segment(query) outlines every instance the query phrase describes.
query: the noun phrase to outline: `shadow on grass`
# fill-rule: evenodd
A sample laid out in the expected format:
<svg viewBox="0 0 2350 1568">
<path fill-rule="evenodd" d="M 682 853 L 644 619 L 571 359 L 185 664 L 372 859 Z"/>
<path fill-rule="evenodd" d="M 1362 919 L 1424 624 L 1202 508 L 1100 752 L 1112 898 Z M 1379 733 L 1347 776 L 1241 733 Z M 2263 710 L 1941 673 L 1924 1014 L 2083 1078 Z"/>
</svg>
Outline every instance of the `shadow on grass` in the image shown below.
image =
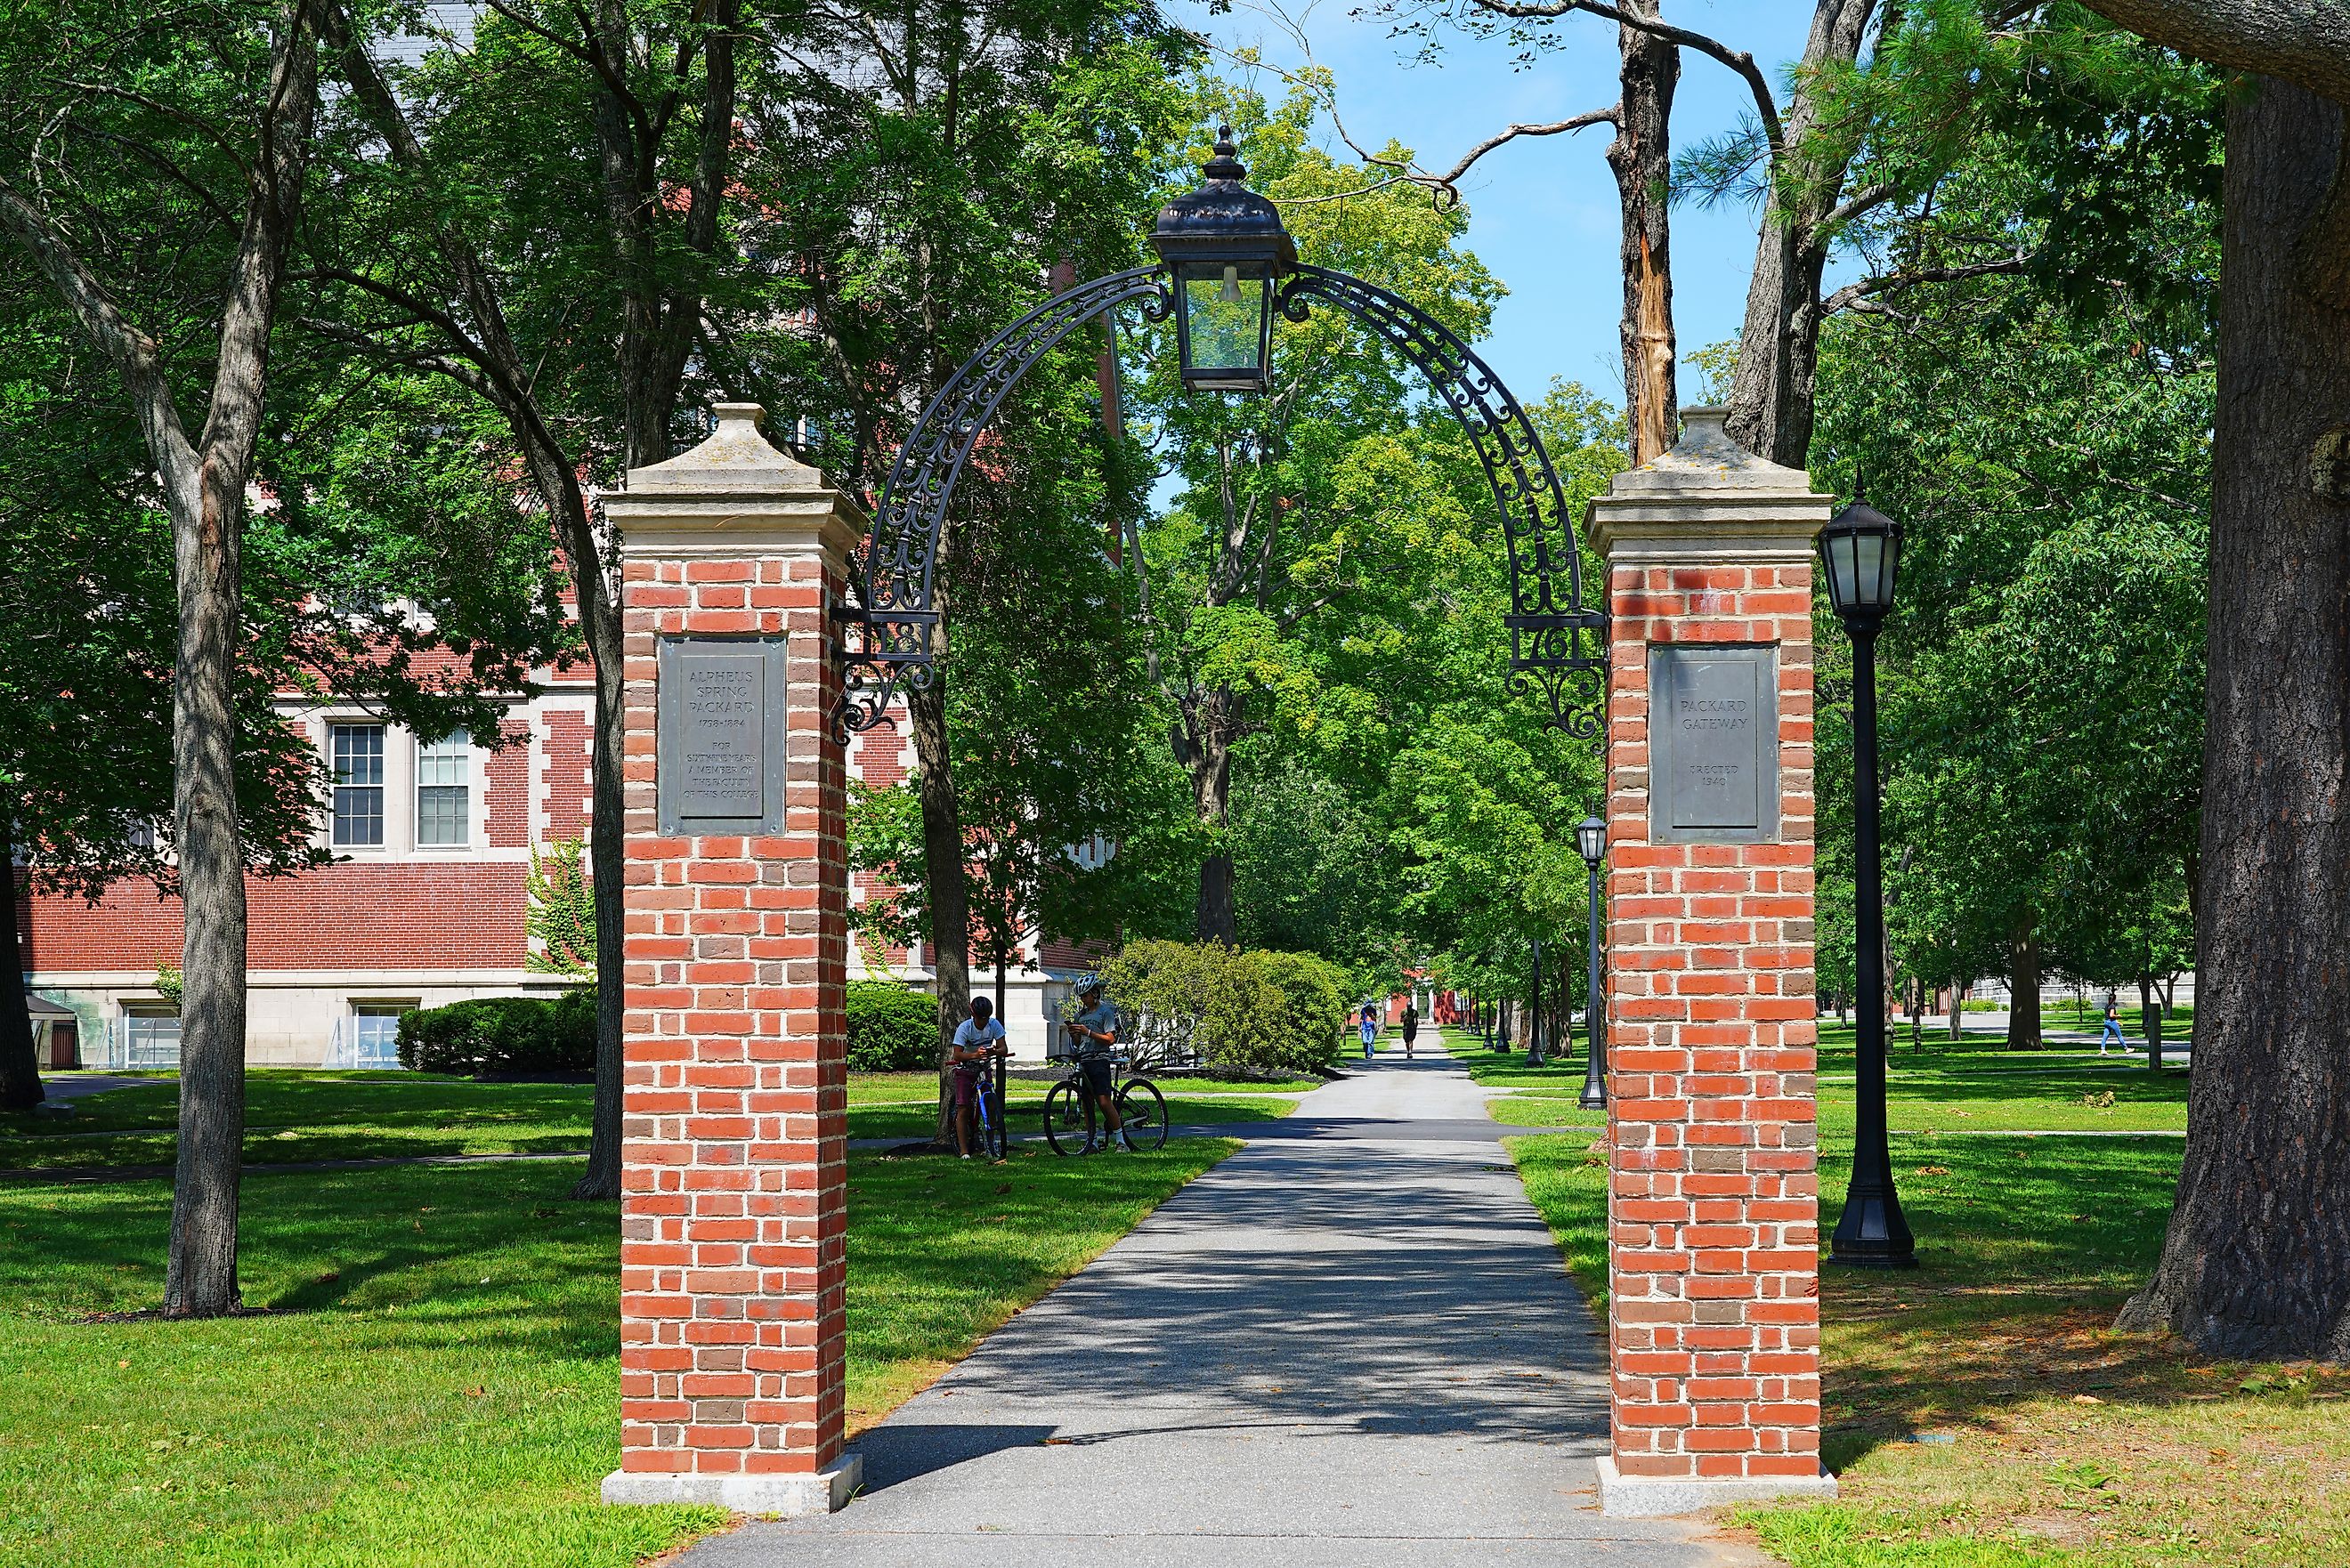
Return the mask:
<svg viewBox="0 0 2350 1568">
<path fill-rule="evenodd" d="M 2112 1315 L 2153 1265 L 2171 1208 L 2180 1158 L 2177 1145 L 2051 1136 L 2029 1138 L 1987 1137 L 1897 1148 L 1896 1182 L 1918 1245 L 1918 1268 L 1897 1272 L 1823 1267 L 1824 1391 L 1831 1469 L 1926 1428 L 1951 1423 L 1999 1428 L 2003 1411 L 2025 1400 L 2086 1394 L 2104 1403 L 2164 1404 L 2210 1393 L 2177 1345 L 2111 1333 Z M 1822 1159 L 1822 1235 L 1830 1235 L 1841 1214 L 1850 1163 L 1841 1154 Z"/>
</svg>

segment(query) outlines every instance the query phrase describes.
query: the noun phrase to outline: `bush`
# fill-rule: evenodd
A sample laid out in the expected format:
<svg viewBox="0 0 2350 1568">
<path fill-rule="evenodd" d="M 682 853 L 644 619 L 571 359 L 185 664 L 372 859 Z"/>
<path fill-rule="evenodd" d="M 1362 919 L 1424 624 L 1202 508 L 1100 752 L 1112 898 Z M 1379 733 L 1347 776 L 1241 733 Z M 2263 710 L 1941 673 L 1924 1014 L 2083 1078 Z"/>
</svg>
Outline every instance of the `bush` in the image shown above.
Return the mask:
<svg viewBox="0 0 2350 1568">
<path fill-rule="evenodd" d="M 1265 981 L 1281 998 L 1282 1012 L 1269 1031 L 1275 1046 L 1262 1061 L 1231 1063 L 1236 1066 L 1256 1066 L 1273 1070 L 1314 1073 L 1330 1069 L 1337 1055 L 1348 1005 L 1345 998 L 1354 993 L 1346 970 L 1312 953 L 1261 951 L 1243 955 L 1253 962 Z"/>
<path fill-rule="evenodd" d="M 403 1014 L 398 1027 L 398 1053 L 401 1065 L 414 1070 L 471 1075 L 593 1073 L 596 1064 L 596 1001 L 593 988 L 575 988 L 555 998 L 524 997 L 478 998 Z"/>
<path fill-rule="evenodd" d="M 847 1063 L 850 1071 L 903 1071 L 935 1066 L 939 1058 L 939 1022 L 935 998 L 892 981 L 856 981 L 847 986 Z"/>
<path fill-rule="evenodd" d="M 1343 971 L 1311 954 L 1244 951 L 1214 944 L 1153 940 L 1131 943 L 1102 970 L 1110 996 L 1144 1039 L 1187 1040 L 1208 1064 L 1222 1068 L 1288 1074 L 1320 1072 L 1336 1062 L 1344 1019 Z"/>
</svg>

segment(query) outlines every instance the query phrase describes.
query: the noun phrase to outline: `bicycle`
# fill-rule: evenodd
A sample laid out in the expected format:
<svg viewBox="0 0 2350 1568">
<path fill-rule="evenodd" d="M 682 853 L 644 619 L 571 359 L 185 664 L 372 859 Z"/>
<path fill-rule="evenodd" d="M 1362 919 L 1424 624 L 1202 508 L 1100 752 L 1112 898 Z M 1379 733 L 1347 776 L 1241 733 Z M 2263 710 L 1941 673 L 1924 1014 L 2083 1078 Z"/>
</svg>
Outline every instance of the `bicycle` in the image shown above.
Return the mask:
<svg viewBox="0 0 2350 1568">
<path fill-rule="evenodd" d="M 1008 1158 L 1008 1130 L 996 1081 L 996 1057 L 1001 1054 L 999 1049 L 983 1064 L 976 1079 L 973 1105 L 977 1151 L 992 1162 L 1000 1163 Z"/>
<path fill-rule="evenodd" d="M 1096 1106 L 1080 1060 L 1070 1060 L 1066 1075 L 1049 1087 L 1043 1105 L 1045 1137 L 1055 1153 L 1066 1156 L 1082 1152 L 1096 1143 Z M 1159 1088 L 1147 1078 L 1128 1074 L 1116 1083 L 1114 1096 L 1129 1146 L 1138 1150 L 1156 1150 L 1164 1147 L 1169 1132 L 1166 1102 Z M 1115 1073 L 1124 1071 L 1131 1063 L 1126 1053 L 1113 1053 L 1109 1058 Z"/>
</svg>

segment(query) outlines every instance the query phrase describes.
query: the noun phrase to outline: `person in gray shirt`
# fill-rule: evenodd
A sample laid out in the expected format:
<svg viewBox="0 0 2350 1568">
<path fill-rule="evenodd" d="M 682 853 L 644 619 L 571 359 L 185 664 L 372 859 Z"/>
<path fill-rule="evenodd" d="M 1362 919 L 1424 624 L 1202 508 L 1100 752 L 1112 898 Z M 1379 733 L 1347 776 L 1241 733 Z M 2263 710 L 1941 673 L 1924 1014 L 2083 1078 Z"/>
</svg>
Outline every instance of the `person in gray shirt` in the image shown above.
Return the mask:
<svg viewBox="0 0 2350 1568">
<path fill-rule="evenodd" d="M 1086 1153 L 1100 1152 L 1115 1145 L 1131 1151 L 1114 1097 L 1114 1065 L 1109 1056 L 1116 1044 L 1117 1016 L 1099 980 L 1087 981 L 1080 992 L 1083 1009 L 1064 1026 L 1073 1039 L 1088 1093 L 1098 1105 L 1107 1133 L 1087 1144 Z"/>
</svg>

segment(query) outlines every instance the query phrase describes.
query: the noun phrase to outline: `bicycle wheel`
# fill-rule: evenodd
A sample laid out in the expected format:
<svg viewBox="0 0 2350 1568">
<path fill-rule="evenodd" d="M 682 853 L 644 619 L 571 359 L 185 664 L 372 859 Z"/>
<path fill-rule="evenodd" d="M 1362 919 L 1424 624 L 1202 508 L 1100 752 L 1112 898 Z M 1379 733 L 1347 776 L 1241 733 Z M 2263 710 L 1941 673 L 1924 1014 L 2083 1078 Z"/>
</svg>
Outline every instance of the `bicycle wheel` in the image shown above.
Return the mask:
<svg viewBox="0 0 2350 1568">
<path fill-rule="evenodd" d="M 1117 1092 L 1117 1104 L 1129 1144 L 1138 1150 L 1154 1150 L 1162 1147 L 1168 1137 L 1168 1113 L 1164 1096 L 1150 1081 L 1139 1077 L 1128 1080 Z"/>
<path fill-rule="evenodd" d="M 1049 1145 L 1056 1153 L 1066 1156 L 1079 1153 L 1093 1140 L 1094 1116 L 1090 1099 L 1070 1080 L 1055 1083 L 1045 1097 L 1044 1111 L 1045 1132 Z"/>
<path fill-rule="evenodd" d="M 994 1095 L 992 1084 L 983 1081 L 977 1087 L 974 1103 L 976 1128 L 980 1153 L 990 1159 L 1003 1158 L 1002 1139 L 1001 1107 Z"/>
</svg>

